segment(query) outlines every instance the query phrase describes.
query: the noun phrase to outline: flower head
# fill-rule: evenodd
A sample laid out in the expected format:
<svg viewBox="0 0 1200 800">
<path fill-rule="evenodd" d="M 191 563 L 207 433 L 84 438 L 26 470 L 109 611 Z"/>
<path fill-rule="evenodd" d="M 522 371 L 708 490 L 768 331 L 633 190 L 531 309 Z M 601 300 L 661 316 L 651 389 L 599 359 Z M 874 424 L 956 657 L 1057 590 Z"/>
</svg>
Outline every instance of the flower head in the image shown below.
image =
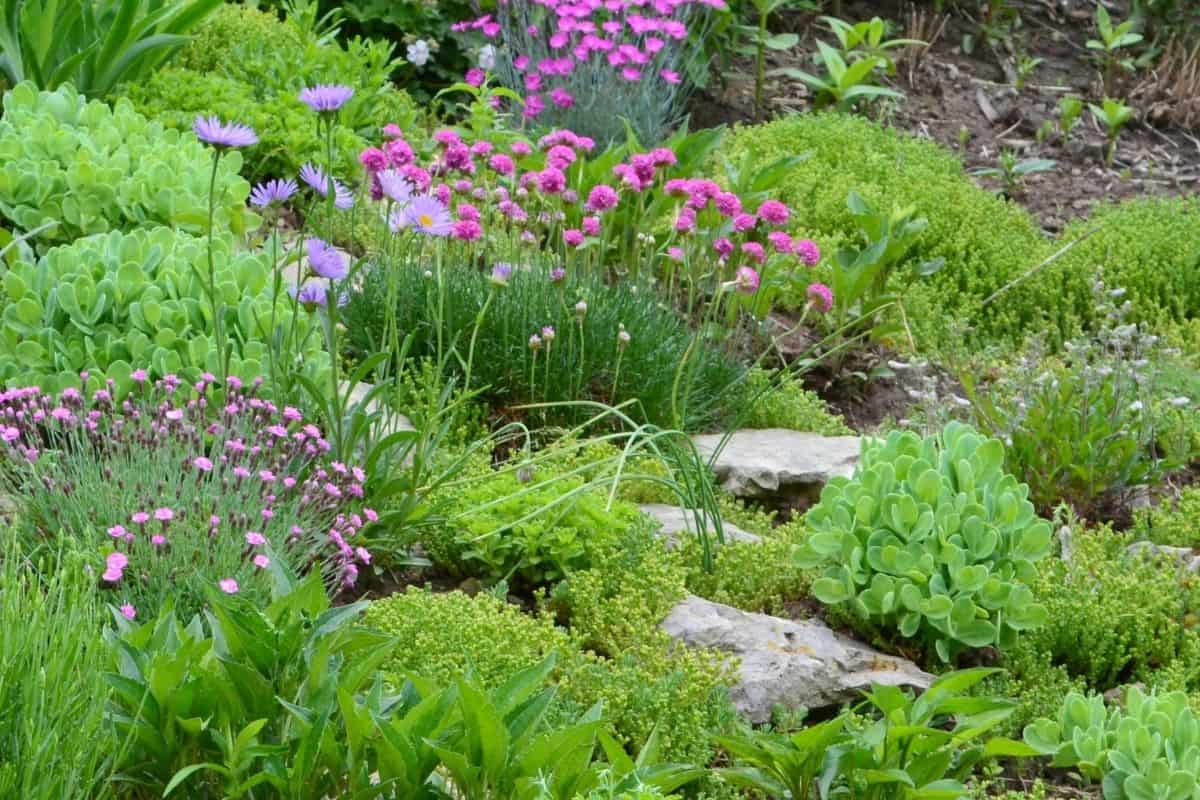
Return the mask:
<svg viewBox="0 0 1200 800">
<path fill-rule="evenodd" d="M 431 53 L 428 42 L 422 39 L 419 39 L 408 45 L 406 53 L 406 58 L 408 62 L 419 68 L 423 66 L 429 61 Z"/>
<path fill-rule="evenodd" d="M 211 460 L 202 456 L 194 458 L 192 462 L 194 467 L 202 472 L 208 472 L 212 470 L 213 464 Z"/>
<path fill-rule="evenodd" d="M 253 188 L 250 197 L 250 203 L 256 207 L 264 208 L 285 203 L 299 188 L 294 180 L 273 179 L 266 182 L 260 183 Z"/>
<path fill-rule="evenodd" d="M 134 606 L 130 604 L 124 604 L 119 607 L 120 612 L 126 619 L 133 620 L 136 616 L 136 610 Z"/>
<path fill-rule="evenodd" d="M 744 266 L 737 269 L 734 282 L 735 288 L 740 292 L 744 294 L 753 294 L 758 290 L 760 279 L 758 272 L 750 266 Z"/>
<path fill-rule="evenodd" d="M 757 214 L 762 219 L 768 224 L 777 226 L 786 225 L 790 216 L 790 212 L 787 206 L 778 200 L 768 199 L 759 206 Z"/>
<path fill-rule="evenodd" d="M 310 269 L 317 276 L 331 280 L 342 280 L 348 275 L 348 267 L 344 255 L 335 248 L 322 240 L 317 238 L 310 238 L 305 241 L 305 249 L 309 262 Z"/>
<path fill-rule="evenodd" d="M 510 279 L 513 272 L 513 265 L 505 262 L 499 262 L 493 265 L 492 271 L 489 279 L 492 284 L 501 287 L 505 287 Z"/>
<path fill-rule="evenodd" d="M 825 313 L 832 309 L 833 301 L 833 294 L 831 289 L 823 283 L 813 283 L 807 287 L 807 296 L 809 304 L 814 308 L 822 313 Z"/>
<path fill-rule="evenodd" d="M 221 591 L 227 594 L 235 594 L 240 590 L 237 581 L 232 578 L 226 578 L 219 581 L 218 584 Z"/>
<path fill-rule="evenodd" d="M 354 90 L 348 86 L 331 84 L 319 84 L 304 89 L 300 92 L 299 99 L 313 110 L 319 113 L 334 113 L 344 105 L 354 95 Z"/>
<path fill-rule="evenodd" d="M 808 266 L 814 266 L 821 261 L 821 252 L 819 246 L 814 242 L 808 239 L 804 239 L 796 242 L 794 246 L 794 251 L 803 263 Z"/>
<path fill-rule="evenodd" d="M 448 236 L 452 231 L 452 220 L 448 207 L 435 197 L 428 195 L 420 195 L 413 198 L 410 203 L 404 211 L 404 218 L 408 225 L 412 226 L 422 233 L 433 236 Z"/>
<path fill-rule="evenodd" d="M 199 139 L 219 149 L 247 147 L 257 144 L 259 140 L 252 128 L 239 123 L 222 123 L 218 117 L 214 116 L 205 117 L 197 116 L 193 124 L 193 131 Z"/>
<path fill-rule="evenodd" d="M 320 196 L 324 198 L 328 196 L 330 181 L 333 185 L 335 200 L 334 204 L 337 209 L 346 210 L 352 207 L 355 199 L 345 185 L 335 179 L 330 179 L 320 167 L 315 166 L 309 162 L 301 166 L 300 173 L 300 178 Z"/>
<path fill-rule="evenodd" d="M 408 202 L 412 194 L 412 185 L 407 176 L 395 169 L 386 169 L 377 173 L 376 178 L 382 194 L 395 202 L 402 203 Z"/>
</svg>

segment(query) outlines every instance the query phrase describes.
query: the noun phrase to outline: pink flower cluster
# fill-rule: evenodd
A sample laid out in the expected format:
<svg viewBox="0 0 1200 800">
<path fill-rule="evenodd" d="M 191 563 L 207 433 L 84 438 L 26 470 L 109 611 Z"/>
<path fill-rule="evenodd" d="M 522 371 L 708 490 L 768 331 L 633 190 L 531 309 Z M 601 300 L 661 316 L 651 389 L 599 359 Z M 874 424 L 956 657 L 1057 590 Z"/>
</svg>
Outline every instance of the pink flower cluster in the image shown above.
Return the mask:
<svg viewBox="0 0 1200 800">
<path fill-rule="evenodd" d="M 232 375 L 219 405 L 213 405 L 213 376 L 205 375 L 189 387 L 172 374 L 149 386 L 143 369 L 131 375 L 138 387 L 126 400 L 115 403 L 113 382 L 87 399 L 70 387 L 54 397 L 33 386 L 0 392 L 0 467 L 24 496 L 42 495 L 43 516 L 53 515 L 59 508 L 85 516 L 107 533 L 102 585 L 117 590 L 127 581 L 139 582 L 188 537 L 202 537 L 216 545 L 223 542 L 244 546 L 243 562 L 261 571 L 271 564 L 265 548 L 286 556 L 294 569 L 320 568 L 329 579 L 351 587 L 372 555 L 356 542 L 359 531 L 378 518 L 374 511 L 360 507 L 366 475 L 361 468 L 326 459 L 331 446 L 319 430 L 292 406 L 281 409 L 256 394 L 261 380 L 248 387 Z M 225 591 L 238 585 L 232 577 L 216 575 Z M 166 475 L 155 473 L 154 465 L 176 464 Z M 136 498 L 133 507 L 121 507 L 121 498 Z M 181 551 L 194 552 L 194 538 Z M 92 486 L 85 494 L 76 487 Z"/>
<path fill-rule="evenodd" d="M 499 0 L 497 12 L 451 26 L 458 33 L 476 32 L 488 40 L 498 40 L 511 54 L 511 74 L 520 84 L 511 88 L 524 91 L 524 116 L 537 119 L 550 103 L 560 109 L 570 109 L 578 99 L 569 89 L 571 76 L 577 71 L 592 76 L 598 70 L 612 70 L 625 82 L 657 81 L 677 85 L 683 80 L 678 70 L 678 55 L 688 47 L 689 28 L 686 21 L 696 7 L 725 8 L 724 0 Z M 475 68 L 466 75 L 469 83 L 481 85 L 483 78 L 482 70 Z M 594 84 L 593 77 L 582 83 Z"/>
</svg>

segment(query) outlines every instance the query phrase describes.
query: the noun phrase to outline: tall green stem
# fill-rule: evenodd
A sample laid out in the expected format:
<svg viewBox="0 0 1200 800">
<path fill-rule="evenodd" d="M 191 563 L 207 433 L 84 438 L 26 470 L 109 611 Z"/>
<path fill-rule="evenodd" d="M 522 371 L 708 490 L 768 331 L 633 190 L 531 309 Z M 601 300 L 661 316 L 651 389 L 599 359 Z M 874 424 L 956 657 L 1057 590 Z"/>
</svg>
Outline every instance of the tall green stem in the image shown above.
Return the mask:
<svg viewBox="0 0 1200 800">
<path fill-rule="evenodd" d="M 208 213 L 208 246 L 207 250 L 208 274 L 208 292 L 212 307 L 214 331 L 218 353 L 218 375 L 221 385 L 224 386 L 228 375 L 228 365 L 223 317 L 224 305 L 217 295 L 215 262 L 213 248 L 215 204 L 215 188 L 219 162 L 222 152 L 220 148 L 215 148 L 214 152 L 213 165 L 210 177 Z"/>
</svg>

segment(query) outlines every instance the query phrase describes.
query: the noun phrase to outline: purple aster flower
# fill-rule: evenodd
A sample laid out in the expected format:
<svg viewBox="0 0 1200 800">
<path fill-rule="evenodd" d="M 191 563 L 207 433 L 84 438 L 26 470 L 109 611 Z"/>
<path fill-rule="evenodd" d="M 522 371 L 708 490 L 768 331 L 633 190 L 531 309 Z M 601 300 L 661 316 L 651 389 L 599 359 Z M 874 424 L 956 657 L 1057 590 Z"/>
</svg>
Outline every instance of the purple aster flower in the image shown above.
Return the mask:
<svg viewBox="0 0 1200 800">
<path fill-rule="evenodd" d="M 429 195 L 420 195 L 413 198 L 405 211 L 406 221 L 423 233 L 434 236 L 445 236 L 450 234 L 452 230 L 452 220 L 448 208 L 436 198 Z"/>
<path fill-rule="evenodd" d="M 354 92 L 352 88 L 342 85 L 319 84 L 315 86 L 303 89 L 298 98 L 313 110 L 319 113 L 330 113 L 335 112 L 339 109 L 353 96 Z"/>
<path fill-rule="evenodd" d="M 376 176 L 382 193 L 393 201 L 400 203 L 407 203 L 412 194 L 412 185 L 406 176 L 396 169 L 387 169 L 378 172 Z"/>
<path fill-rule="evenodd" d="M 292 287 L 289 291 L 292 296 L 295 297 L 299 304 L 305 307 L 307 310 L 312 311 L 319 307 L 324 308 L 327 302 L 327 288 L 316 283 L 309 283 L 300 288 Z"/>
<path fill-rule="evenodd" d="M 298 189 L 297 183 L 293 180 L 286 180 L 274 179 L 254 186 L 250 196 L 250 204 L 260 208 L 265 208 L 274 204 L 281 204 L 287 201 Z"/>
<path fill-rule="evenodd" d="M 514 269 L 512 264 L 504 262 L 499 262 L 493 265 L 490 281 L 494 284 L 501 287 L 507 286 L 507 284 L 512 275 Z"/>
<path fill-rule="evenodd" d="M 300 172 L 300 178 L 320 196 L 328 197 L 330 179 L 321 168 L 313 165 L 309 162 L 302 166 Z M 354 199 L 349 190 L 342 183 L 332 178 L 335 196 L 334 204 L 337 209 L 346 210 L 353 207 Z"/>
<path fill-rule="evenodd" d="M 345 258 L 341 252 L 319 238 L 308 238 L 305 242 L 305 248 L 310 264 L 310 268 L 315 275 L 331 280 L 342 280 L 348 273 L 348 267 Z"/>
<path fill-rule="evenodd" d="M 222 123 L 220 119 L 214 115 L 209 117 L 197 116 L 193 124 L 193 131 L 199 139 L 219 149 L 246 147 L 257 144 L 259 140 L 255 132 L 248 126 L 238 123 Z"/>
</svg>

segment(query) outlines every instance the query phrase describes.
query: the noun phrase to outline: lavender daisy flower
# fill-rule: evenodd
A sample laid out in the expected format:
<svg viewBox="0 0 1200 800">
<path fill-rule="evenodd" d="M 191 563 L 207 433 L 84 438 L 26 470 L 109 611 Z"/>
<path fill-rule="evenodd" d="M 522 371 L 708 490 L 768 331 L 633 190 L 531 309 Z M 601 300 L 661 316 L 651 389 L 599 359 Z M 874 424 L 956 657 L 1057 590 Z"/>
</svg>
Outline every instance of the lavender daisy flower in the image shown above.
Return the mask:
<svg viewBox="0 0 1200 800">
<path fill-rule="evenodd" d="M 313 110 L 319 113 L 330 113 L 335 112 L 339 109 L 353 96 L 354 92 L 352 88 L 342 85 L 333 85 L 320 84 L 304 89 L 300 92 L 299 99 Z"/>
<path fill-rule="evenodd" d="M 223 124 L 220 119 L 214 115 L 209 117 L 197 116 L 193 124 L 193 131 L 199 139 L 219 149 L 247 147 L 258 143 L 259 139 L 253 129 L 245 125 L 233 122 Z"/>
<path fill-rule="evenodd" d="M 380 188 L 385 196 L 398 203 L 407 203 L 412 194 L 412 185 L 404 175 L 395 169 L 388 169 L 378 172 L 376 176 Z"/>
<path fill-rule="evenodd" d="M 289 288 L 289 295 L 293 297 L 307 310 L 311 312 L 319 308 L 325 308 L 330 292 L 329 287 L 313 282 L 298 288 L 294 286 Z M 338 298 L 338 309 L 346 306 L 350 300 L 348 292 L 342 292 Z"/>
<path fill-rule="evenodd" d="M 428 195 L 420 195 L 413 198 L 405 210 L 405 217 L 409 224 L 416 227 L 420 232 L 433 236 L 448 236 L 452 230 L 452 219 L 448 208 L 435 197 Z"/>
<path fill-rule="evenodd" d="M 316 283 L 310 283 L 298 288 L 294 286 L 289 289 L 289 294 L 296 299 L 299 304 L 312 311 L 319 307 L 324 307 L 327 302 L 327 288 Z"/>
<path fill-rule="evenodd" d="M 300 178 L 320 196 L 324 198 L 328 196 L 328 188 L 330 180 L 323 169 L 308 162 L 300 168 Z M 346 210 L 353 207 L 354 199 L 347 187 L 333 178 L 335 197 L 334 204 L 337 209 Z"/>
<path fill-rule="evenodd" d="M 341 252 L 319 238 L 310 238 L 305 240 L 305 248 L 312 272 L 317 276 L 331 280 L 342 280 L 348 273 L 348 267 L 345 258 Z"/>
<path fill-rule="evenodd" d="M 274 179 L 267 182 L 260 183 L 253 188 L 250 197 L 250 204 L 260 208 L 265 208 L 274 204 L 278 205 L 286 202 L 299 188 L 294 180 L 286 180 Z"/>
<path fill-rule="evenodd" d="M 499 262 L 493 265 L 490 281 L 495 285 L 501 287 L 507 286 L 508 282 L 512 275 L 513 271 L 513 265 L 505 262 Z"/>
</svg>

